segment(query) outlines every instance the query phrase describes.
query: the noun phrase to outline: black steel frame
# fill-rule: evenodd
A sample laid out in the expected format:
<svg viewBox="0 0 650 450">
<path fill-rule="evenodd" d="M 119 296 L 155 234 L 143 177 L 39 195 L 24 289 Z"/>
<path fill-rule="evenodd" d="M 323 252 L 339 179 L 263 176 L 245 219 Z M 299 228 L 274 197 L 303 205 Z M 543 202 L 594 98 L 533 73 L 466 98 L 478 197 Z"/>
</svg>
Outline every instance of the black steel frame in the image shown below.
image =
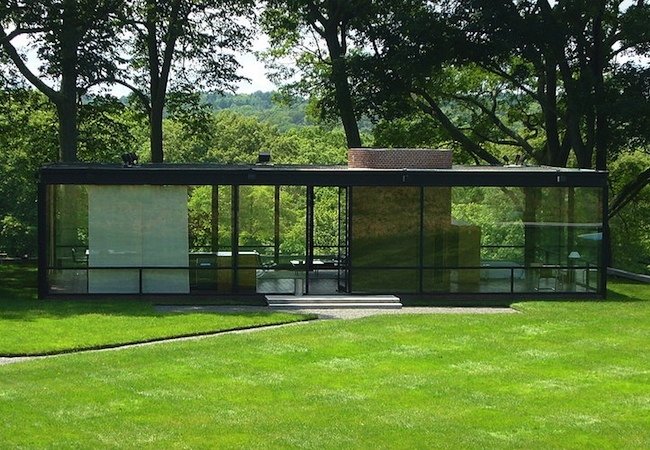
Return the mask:
<svg viewBox="0 0 650 450">
<path fill-rule="evenodd" d="M 490 167 L 465 169 L 430 169 L 376 170 L 348 169 L 344 167 L 258 166 L 178 165 L 150 165 L 127 168 L 114 165 L 61 164 L 43 167 L 39 173 L 38 196 L 38 237 L 39 241 L 38 284 L 39 298 L 49 297 L 47 275 L 48 269 L 47 186 L 60 184 L 73 185 L 139 185 L 143 184 L 166 185 L 230 185 L 232 210 L 231 225 L 233 255 L 237 255 L 239 248 L 238 212 L 239 187 L 243 185 L 275 185 L 275 255 L 277 260 L 278 252 L 279 193 L 280 186 L 297 185 L 306 187 L 306 268 L 305 281 L 306 293 L 309 293 L 309 273 L 313 268 L 313 224 L 314 187 L 338 187 L 345 192 L 345 248 L 345 262 L 350 262 L 350 240 L 353 233 L 351 215 L 353 196 L 349 193 L 354 186 L 420 186 L 420 207 L 422 211 L 424 199 L 422 193 L 425 187 L 499 186 L 520 187 L 596 187 L 602 189 L 603 243 L 607 242 L 609 234 L 607 222 L 607 180 L 605 171 L 540 168 L 515 169 Z M 609 260 L 608 245 L 602 245 L 598 293 L 587 297 L 602 297 L 606 289 L 606 264 Z M 236 294 L 238 271 L 238 257 L 233 257 L 233 286 Z M 354 292 L 350 275 L 351 267 L 344 267 L 346 285 L 349 292 Z M 423 279 L 419 276 L 419 292 L 423 295 Z M 419 271 L 426 269 L 423 265 L 420 251 Z M 513 294 L 512 290 L 504 296 L 517 297 L 523 294 Z M 339 195 L 339 224 L 341 208 Z M 424 243 L 421 235 L 420 246 Z M 423 228 L 420 223 L 420 235 Z"/>
<path fill-rule="evenodd" d="M 488 166 L 468 169 L 347 169 L 343 166 L 243 166 L 193 165 L 155 164 L 125 168 L 119 165 L 83 164 L 47 165 L 40 170 L 40 181 L 47 184 L 74 184 L 137 185 L 142 184 L 165 185 L 213 185 L 217 179 L 219 185 L 274 185 L 333 186 L 427 186 L 434 187 L 469 186 L 558 187 L 606 187 L 606 172 L 574 169 L 536 168 L 532 167 L 523 169 Z"/>
</svg>

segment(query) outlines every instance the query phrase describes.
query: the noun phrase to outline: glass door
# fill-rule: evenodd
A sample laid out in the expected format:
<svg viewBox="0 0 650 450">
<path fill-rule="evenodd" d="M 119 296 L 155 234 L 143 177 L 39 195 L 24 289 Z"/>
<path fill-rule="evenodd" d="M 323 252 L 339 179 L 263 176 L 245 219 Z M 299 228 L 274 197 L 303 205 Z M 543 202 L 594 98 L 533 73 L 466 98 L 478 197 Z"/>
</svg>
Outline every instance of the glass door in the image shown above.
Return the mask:
<svg viewBox="0 0 650 450">
<path fill-rule="evenodd" d="M 306 289 L 306 293 L 329 295 L 347 291 L 347 189 L 342 187 L 316 186 L 307 188 L 307 239 L 308 243 Z"/>
</svg>

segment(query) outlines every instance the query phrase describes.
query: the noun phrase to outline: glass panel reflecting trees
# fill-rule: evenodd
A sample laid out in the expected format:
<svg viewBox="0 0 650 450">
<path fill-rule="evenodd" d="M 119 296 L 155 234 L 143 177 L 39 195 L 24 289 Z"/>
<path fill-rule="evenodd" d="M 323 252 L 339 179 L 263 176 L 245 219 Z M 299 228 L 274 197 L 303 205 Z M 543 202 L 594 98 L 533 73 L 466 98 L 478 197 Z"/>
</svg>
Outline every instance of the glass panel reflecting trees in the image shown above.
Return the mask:
<svg viewBox="0 0 650 450">
<path fill-rule="evenodd" d="M 49 204 L 48 215 L 48 261 L 49 289 L 56 293 L 86 293 L 88 275 L 86 270 L 88 258 L 88 196 L 85 185 L 50 185 L 47 190 L 47 195 Z"/>
<path fill-rule="evenodd" d="M 435 293 L 440 292 L 472 293 L 557 292 L 597 292 L 600 281 L 599 269 L 602 259 L 602 190 L 598 188 L 546 187 L 456 187 L 450 188 L 378 187 L 353 187 L 352 192 L 351 280 L 353 292 Z"/>
<path fill-rule="evenodd" d="M 351 240 L 350 245 L 351 285 L 353 292 L 417 292 L 419 287 L 420 243 L 420 187 L 372 187 L 353 187 L 351 203 Z"/>
<path fill-rule="evenodd" d="M 301 293 L 392 293 L 396 294 L 602 292 L 601 282 L 603 217 L 602 192 L 601 188 L 565 187 L 294 186 L 248 185 L 156 186 L 134 185 L 117 186 L 51 185 L 47 187 L 47 280 L 50 293 L 88 293 L 109 291 L 131 293 L 183 292 L 217 294 Z M 108 283 L 100 282 L 109 270 L 123 278 L 120 283 L 108 276 Z M 189 266 L 189 289 L 186 281 Z"/>
</svg>

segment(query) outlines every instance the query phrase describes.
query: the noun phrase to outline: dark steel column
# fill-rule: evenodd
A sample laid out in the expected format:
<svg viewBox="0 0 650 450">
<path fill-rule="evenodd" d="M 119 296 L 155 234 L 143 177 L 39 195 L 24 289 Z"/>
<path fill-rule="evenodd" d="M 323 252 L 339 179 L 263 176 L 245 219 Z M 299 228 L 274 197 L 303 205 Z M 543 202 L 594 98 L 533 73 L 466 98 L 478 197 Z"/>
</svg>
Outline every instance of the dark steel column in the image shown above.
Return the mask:
<svg viewBox="0 0 650 450">
<path fill-rule="evenodd" d="M 337 252 L 336 256 L 337 260 L 337 292 L 339 292 L 341 285 L 342 263 L 342 254 L 341 250 L 342 242 L 342 228 L 341 224 L 342 208 L 341 202 L 342 194 L 342 189 L 339 185 L 337 188 L 337 194 L 338 198 L 337 205 Z"/>
<path fill-rule="evenodd" d="M 276 184 L 274 195 L 274 261 L 276 265 L 279 264 L 280 250 L 280 186 Z"/>
<path fill-rule="evenodd" d="M 239 288 L 238 284 L 239 246 L 238 242 L 239 232 L 239 222 L 238 218 L 239 204 L 239 185 L 233 185 L 231 188 L 231 256 L 232 278 L 232 292 L 238 292 Z"/>
<path fill-rule="evenodd" d="M 48 208 L 47 201 L 47 187 L 42 181 L 38 181 L 38 202 L 37 206 L 38 210 L 37 234 L 38 238 L 38 298 L 41 299 L 47 295 L 48 289 L 48 262 L 49 258 L 48 251 L 48 244 L 47 240 L 48 236 L 47 213 Z"/>
<path fill-rule="evenodd" d="M 351 283 L 352 279 L 352 258 L 351 245 L 353 233 L 352 221 L 353 201 L 353 189 L 351 185 L 346 188 L 347 198 L 347 221 L 346 219 L 347 227 L 346 239 L 347 243 L 347 290 L 349 294 L 353 292 Z"/>
<path fill-rule="evenodd" d="M 218 185 L 211 185 L 212 192 L 211 207 L 211 251 L 215 253 L 218 252 L 218 245 L 219 213 L 219 198 Z"/>
<path fill-rule="evenodd" d="M 309 274 L 313 269 L 313 259 L 314 253 L 313 249 L 314 243 L 314 186 L 309 185 L 306 190 L 306 262 L 305 266 L 306 270 L 305 277 L 305 294 L 309 294 Z"/>
<path fill-rule="evenodd" d="M 605 299 L 607 292 L 607 268 L 609 267 L 611 255 L 610 253 L 611 249 L 609 223 L 608 216 L 609 212 L 608 203 L 608 186 L 606 182 L 604 182 L 602 188 L 602 228 L 601 251 L 601 257 L 599 262 L 600 274 L 600 278 L 598 286 L 598 293 L 602 295 Z"/>
<path fill-rule="evenodd" d="M 423 268 L 424 264 L 424 204 L 425 206 L 424 197 L 424 187 L 420 187 L 419 218 L 419 243 L 418 266 L 418 292 L 423 294 L 423 282 L 424 272 Z"/>
</svg>

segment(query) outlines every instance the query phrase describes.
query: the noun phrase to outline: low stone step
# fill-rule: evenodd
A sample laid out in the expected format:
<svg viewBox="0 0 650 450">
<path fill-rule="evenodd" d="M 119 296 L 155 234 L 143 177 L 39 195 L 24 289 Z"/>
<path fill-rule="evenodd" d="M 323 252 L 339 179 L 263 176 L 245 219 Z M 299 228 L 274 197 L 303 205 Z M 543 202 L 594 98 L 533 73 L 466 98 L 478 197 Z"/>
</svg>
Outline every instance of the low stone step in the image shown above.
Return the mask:
<svg viewBox="0 0 650 450">
<path fill-rule="evenodd" d="M 359 295 L 309 295 L 303 296 L 281 295 L 267 295 L 266 297 L 269 307 L 282 308 L 307 309 L 308 308 L 316 309 L 333 308 L 381 308 L 398 309 L 402 307 L 399 297 L 391 295 L 371 295 L 367 296 Z"/>
<path fill-rule="evenodd" d="M 401 303 L 284 303 L 280 304 L 274 303 L 269 303 L 269 308 L 290 309 L 401 309 L 402 307 Z"/>
<path fill-rule="evenodd" d="M 324 303 L 400 303 L 400 299 L 396 296 L 390 295 L 364 296 L 325 295 L 307 295 L 303 296 L 283 295 L 267 295 L 266 298 L 268 303 Z"/>
</svg>

